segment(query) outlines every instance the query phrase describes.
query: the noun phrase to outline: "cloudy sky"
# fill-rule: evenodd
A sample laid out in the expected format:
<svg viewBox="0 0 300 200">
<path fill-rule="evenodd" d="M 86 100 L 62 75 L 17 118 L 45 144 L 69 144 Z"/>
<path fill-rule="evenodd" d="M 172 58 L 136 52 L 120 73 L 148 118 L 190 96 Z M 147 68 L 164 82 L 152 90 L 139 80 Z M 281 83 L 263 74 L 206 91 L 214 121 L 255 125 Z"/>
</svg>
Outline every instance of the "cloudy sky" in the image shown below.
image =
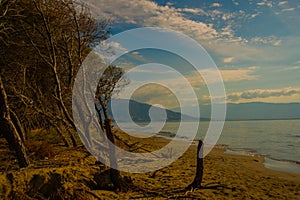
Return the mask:
<svg viewBox="0 0 300 200">
<path fill-rule="evenodd" d="M 224 1 L 212 0 L 190 0 L 186 1 L 178 0 L 85 0 L 97 17 L 102 18 L 109 18 L 111 22 L 111 34 L 114 35 L 123 31 L 141 27 L 158 27 L 170 29 L 184 33 L 195 40 L 204 47 L 215 62 L 223 78 L 227 96 L 227 102 L 232 103 L 255 102 L 272 102 L 277 103 L 300 102 L 300 0 L 283 1 L 277 0 L 228 0 Z M 142 92 L 135 92 L 136 99 L 144 97 L 147 102 L 153 103 L 153 98 L 162 97 L 171 109 L 174 102 L 165 96 L 171 95 L 170 91 L 154 92 L 149 86 L 145 86 L 146 90 Z M 142 51 L 134 52 L 127 56 L 127 61 L 122 64 L 141 64 L 157 57 L 153 52 Z M 155 77 L 170 80 L 170 84 L 178 84 L 173 76 L 163 77 L 164 70 Z M 198 100 L 204 104 L 209 99 L 209 95 L 200 87 L 202 92 Z M 203 81 L 199 79 L 195 85 L 203 85 Z M 164 59 L 170 60 L 172 56 L 164 55 Z M 175 59 L 177 64 L 181 62 Z M 166 63 L 172 65 L 171 61 Z"/>
</svg>

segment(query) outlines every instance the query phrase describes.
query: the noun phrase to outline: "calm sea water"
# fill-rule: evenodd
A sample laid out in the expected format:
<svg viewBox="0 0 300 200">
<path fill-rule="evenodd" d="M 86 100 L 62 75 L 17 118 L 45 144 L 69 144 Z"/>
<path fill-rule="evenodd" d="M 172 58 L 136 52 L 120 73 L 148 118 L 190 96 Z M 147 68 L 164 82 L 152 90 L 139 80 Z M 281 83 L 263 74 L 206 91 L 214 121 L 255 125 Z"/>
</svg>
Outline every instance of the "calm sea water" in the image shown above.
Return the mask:
<svg viewBox="0 0 300 200">
<path fill-rule="evenodd" d="M 269 168 L 283 171 L 300 173 L 300 120 L 260 120 L 256 121 L 226 121 L 221 135 L 218 141 L 218 144 L 228 145 L 229 149 L 227 153 L 245 154 L 250 155 L 256 154 L 265 155 L 266 157 L 264 165 Z M 161 131 L 165 133 L 176 133 L 180 122 L 167 122 Z M 195 139 L 203 139 L 206 133 L 209 123 L 210 122 L 200 122 L 200 124 L 197 135 Z M 190 138 L 193 133 L 189 131 L 189 128 L 193 122 L 181 122 L 184 127 L 185 133 L 184 137 Z M 154 129 L 157 123 L 153 123 Z M 136 130 L 130 130 L 130 127 L 128 127 L 131 132 Z"/>
</svg>

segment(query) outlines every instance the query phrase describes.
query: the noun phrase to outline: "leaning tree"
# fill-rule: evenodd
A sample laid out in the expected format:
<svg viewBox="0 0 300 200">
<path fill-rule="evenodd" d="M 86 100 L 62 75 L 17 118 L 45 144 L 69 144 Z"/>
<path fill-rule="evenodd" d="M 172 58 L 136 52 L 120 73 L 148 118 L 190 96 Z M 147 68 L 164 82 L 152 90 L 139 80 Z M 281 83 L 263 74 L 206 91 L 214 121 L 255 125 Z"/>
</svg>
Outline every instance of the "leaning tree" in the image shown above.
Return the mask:
<svg viewBox="0 0 300 200">
<path fill-rule="evenodd" d="M 118 170 L 118 166 L 115 149 L 115 137 L 112 130 L 112 119 L 108 112 L 109 103 L 113 95 L 118 93 L 123 87 L 129 83 L 129 79 L 123 76 L 124 74 L 123 69 L 115 66 L 108 66 L 104 71 L 100 77 L 99 81 L 97 85 L 95 97 L 95 109 L 97 112 L 100 126 L 105 133 L 107 138 L 110 142 L 108 144 L 108 153 L 110 165 L 109 174 L 110 172 L 110 178 L 116 189 L 122 189 L 124 185 L 122 178 Z"/>
</svg>

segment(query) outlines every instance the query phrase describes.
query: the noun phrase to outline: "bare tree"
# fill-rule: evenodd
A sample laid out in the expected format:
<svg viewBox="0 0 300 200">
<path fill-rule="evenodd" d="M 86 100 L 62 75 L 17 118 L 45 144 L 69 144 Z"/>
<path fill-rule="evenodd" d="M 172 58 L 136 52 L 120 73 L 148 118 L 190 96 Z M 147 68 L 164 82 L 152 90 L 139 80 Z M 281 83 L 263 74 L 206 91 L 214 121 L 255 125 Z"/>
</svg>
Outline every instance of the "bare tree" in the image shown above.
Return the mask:
<svg viewBox="0 0 300 200">
<path fill-rule="evenodd" d="M 93 18 L 90 12 L 85 5 L 73 0 L 57 0 L 49 1 L 27 0 L 2 0 L 0 3 L 0 57 L 1 97 L 1 134 L 5 136 L 9 143 L 11 149 L 16 150 L 19 162 L 21 166 L 28 166 L 28 161 L 24 144 L 26 137 L 24 130 L 40 127 L 45 128 L 54 127 L 66 146 L 70 146 L 70 139 L 73 146 L 76 146 L 75 131 L 75 126 L 71 114 L 71 95 L 75 76 L 86 55 L 91 51 L 91 47 L 106 37 L 107 32 L 106 28 L 108 24 L 107 20 L 98 21 Z"/>
<path fill-rule="evenodd" d="M 25 0 L 20 0 L 16 5 L 16 13 L 23 13 L 15 19 L 10 17 L 6 20 L 15 28 L 10 31 L 5 42 L 5 47 L 1 44 L 1 64 L 3 64 L 5 70 L 1 71 L 3 82 L 6 86 L 9 100 L 8 102 L 14 110 L 17 117 L 21 118 L 22 124 L 30 128 L 39 126 L 44 127 L 52 126 L 56 129 L 66 146 L 72 145 L 76 146 L 75 132 L 76 128 L 71 115 L 72 90 L 75 76 L 86 55 L 91 51 L 91 47 L 101 40 L 105 38 L 107 33 L 106 29 L 108 22 L 107 20 L 98 21 L 93 18 L 90 12 L 85 5 L 73 0 L 55 0 L 51 1 Z"/>
<path fill-rule="evenodd" d="M 7 99 L 7 95 L 2 81 L 1 74 L 0 75 L 0 125 L 1 129 L 0 130 L 1 134 L 5 137 L 11 150 L 16 152 L 16 154 L 20 167 L 27 167 L 29 164 L 29 160 L 27 156 L 26 149 L 24 143 L 25 138 L 24 133 L 17 116 L 14 112 L 10 110 Z M 0 2 L 0 11 L 1 9 L 0 18 L 1 21 L 0 26 L 0 42 L 4 42 L 8 32 L 12 29 L 11 25 L 6 22 L 5 18 L 10 15 L 13 10 L 14 1 L 5 0 Z"/>
<path fill-rule="evenodd" d="M 112 95 L 118 93 L 121 89 L 123 87 L 128 84 L 128 80 L 123 76 L 124 72 L 121 68 L 114 66 L 108 66 L 100 78 L 97 87 L 95 98 L 96 99 L 95 108 L 98 114 L 100 127 L 105 130 L 106 135 L 110 142 L 108 146 L 109 148 L 110 173 L 110 177 L 114 187 L 118 189 L 122 189 L 123 185 L 123 181 L 118 170 L 118 165 L 116 157 L 115 146 L 115 137 L 112 131 L 112 120 L 108 113 L 108 104 L 111 99 Z"/>
<path fill-rule="evenodd" d="M 1 128 L 0 130 L 2 134 L 6 139 L 9 145 L 9 147 L 12 151 L 16 151 L 16 154 L 20 167 L 27 167 L 29 164 L 29 160 L 26 153 L 26 149 L 22 140 L 11 118 L 10 117 L 10 110 L 7 101 L 7 96 L 2 82 L 1 75 L 0 78 L 0 124 Z"/>
</svg>

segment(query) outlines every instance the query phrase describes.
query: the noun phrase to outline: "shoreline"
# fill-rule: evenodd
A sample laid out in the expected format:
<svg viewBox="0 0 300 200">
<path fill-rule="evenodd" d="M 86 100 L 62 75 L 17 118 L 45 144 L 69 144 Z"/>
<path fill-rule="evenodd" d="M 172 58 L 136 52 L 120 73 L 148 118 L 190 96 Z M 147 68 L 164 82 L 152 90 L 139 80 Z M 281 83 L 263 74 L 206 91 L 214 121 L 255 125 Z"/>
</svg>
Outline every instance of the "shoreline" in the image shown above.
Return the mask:
<svg viewBox="0 0 300 200">
<path fill-rule="evenodd" d="M 266 169 L 289 173 L 295 173 L 300 175 L 300 162 L 299 161 L 289 160 L 285 160 L 273 158 L 268 155 L 265 155 L 260 153 L 256 151 L 253 151 L 241 149 L 235 149 L 230 147 L 230 145 L 224 144 L 216 144 L 213 149 L 223 149 L 225 154 L 241 156 L 256 157 L 264 158 L 262 164 Z M 153 137 L 162 138 L 167 140 L 171 140 L 174 139 L 179 142 L 191 142 L 191 146 L 197 146 L 197 141 L 199 140 L 192 140 L 192 142 L 186 137 L 178 137 L 173 133 L 165 131 L 161 131 L 163 132 L 155 133 L 131 132 L 130 135 L 135 136 L 141 135 L 143 139 L 144 138 L 147 138 L 153 136 Z M 293 167 L 291 166 L 287 166 L 288 164 L 293 165 L 295 165 L 294 169 L 288 169 L 281 167 L 279 167 L 283 165 L 286 164 L 285 166 L 288 167 Z M 279 166 L 273 165 L 276 161 L 277 162 Z"/>
<path fill-rule="evenodd" d="M 183 155 L 168 166 L 157 171 L 144 174 L 130 174 L 124 173 L 122 174 L 132 176 L 135 184 L 152 194 L 155 193 L 155 196 L 139 195 L 135 193 L 130 194 L 131 198 L 139 197 L 147 198 L 160 197 L 164 199 L 171 196 L 175 199 L 181 197 L 199 199 L 296 199 L 300 194 L 300 174 L 269 169 L 264 166 L 264 157 L 257 155 L 250 156 L 234 154 L 227 154 L 228 145 L 216 145 L 213 149 L 204 159 L 204 170 L 202 184 L 204 188 L 188 192 L 177 192 L 183 190 L 194 179 L 196 167 L 197 146 L 195 141 Z M 165 145 L 170 141 L 170 138 L 160 136 L 156 136 L 151 138 L 141 139 L 132 138 L 131 142 L 139 141 L 141 145 L 147 145 L 149 151 Z M 211 189 L 211 186 L 215 186 L 219 189 Z M 124 138 L 128 138 L 126 135 Z"/>
<path fill-rule="evenodd" d="M 225 154 L 238 155 L 254 157 L 257 156 L 265 158 L 262 164 L 263 164 L 265 168 L 272 170 L 284 172 L 290 173 L 288 172 L 295 173 L 296 173 L 300 175 L 300 163 L 299 161 L 287 160 L 283 160 L 270 157 L 270 156 L 257 153 L 254 153 L 250 151 L 244 151 L 232 149 L 229 146 L 228 149 L 224 152 Z"/>
<path fill-rule="evenodd" d="M 256 151 L 256 150 L 252 151 L 243 149 L 235 149 L 230 147 L 230 145 L 224 144 L 217 144 L 214 146 L 218 148 L 221 146 L 225 148 L 225 150 L 224 154 L 229 154 L 247 156 L 257 156 L 265 158 L 263 164 L 265 168 L 278 171 L 284 172 L 288 172 L 300 174 L 300 161 L 290 160 L 280 159 L 274 158 L 268 155 L 262 154 Z M 189 138 L 174 137 L 175 134 L 170 132 L 158 132 L 160 133 L 156 133 L 155 137 L 159 137 L 167 139 L 175 139 L 175 140 L 184 142 Z M 193 140 L 192 145 L 196 145 L 195 142 L 199 141 L 197 140 Z M 276 166 L 275 162 L 276 163 L 277 161 L 278 165 Z M 141 133 L 144 134 L 148 134 L 146 133 Z"/>
</svg>

